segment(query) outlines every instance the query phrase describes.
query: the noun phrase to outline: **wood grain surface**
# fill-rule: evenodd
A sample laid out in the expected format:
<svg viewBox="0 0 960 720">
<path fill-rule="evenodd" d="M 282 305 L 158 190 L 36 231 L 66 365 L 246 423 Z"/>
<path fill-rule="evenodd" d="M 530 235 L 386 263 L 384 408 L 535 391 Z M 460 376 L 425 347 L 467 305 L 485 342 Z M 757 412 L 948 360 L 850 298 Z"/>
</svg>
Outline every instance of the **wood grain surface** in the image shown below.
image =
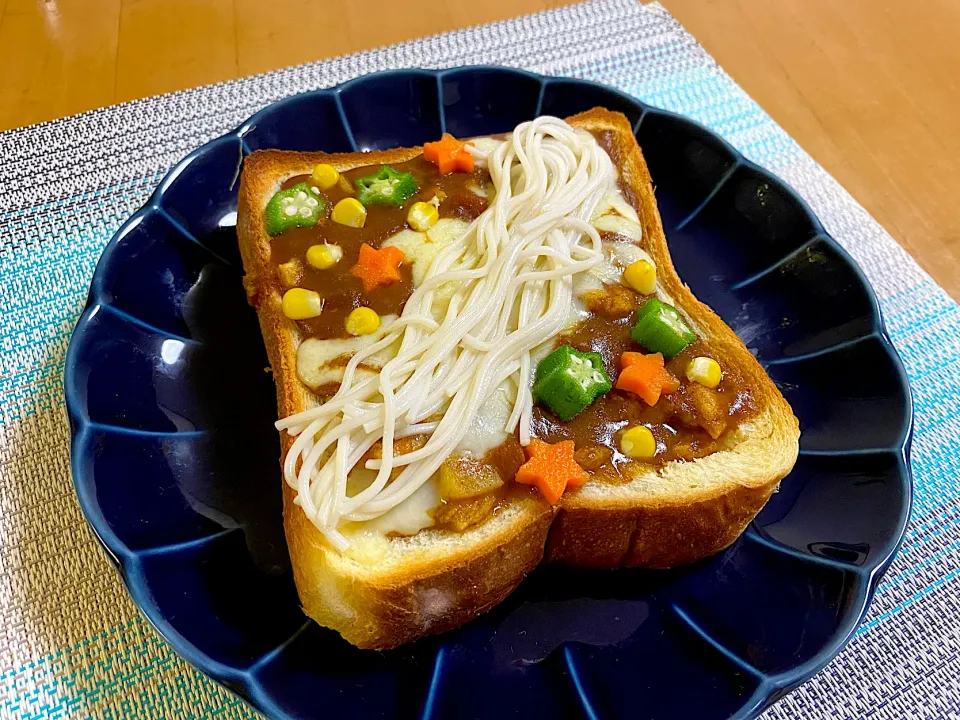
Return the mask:
<svg viewBox="0 0 960 720">
<path fill-rule="evenodd" d="M 960 0 L 662 0 L 664 4 L 750 95 L 828 170 L 832 173 L 956 299 L 960 296 Z M 122 101 L 238 77 L 566 4 L 563 0 L 487 0 L 481 3 L 452 0 L 413 0 L 375 5 L 348 0 L 298 3 L 292 13 L 281 3 L 257 0 L 0 0 L 0 129 L 18 127 Z"/>
</svg>

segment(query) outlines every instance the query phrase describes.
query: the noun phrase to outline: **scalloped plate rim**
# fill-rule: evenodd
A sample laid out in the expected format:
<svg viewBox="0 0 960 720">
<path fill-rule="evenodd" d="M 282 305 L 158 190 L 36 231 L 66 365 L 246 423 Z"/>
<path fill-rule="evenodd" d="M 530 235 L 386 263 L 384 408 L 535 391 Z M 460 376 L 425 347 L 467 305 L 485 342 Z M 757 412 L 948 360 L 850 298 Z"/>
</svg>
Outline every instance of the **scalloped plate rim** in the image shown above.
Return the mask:
<svg viewBox="0 0 960 720">
<path fill-rule="evenodd" d="M 618 95 L 626 103 L 640 108 L 640 117 L 632 126 L 635 135 L 649 115 L 658 115 L 689 126 L 712 140 L 733 158 L 737 167 L 743 166 L 774 182 L 802 211 L 825 242 L 853 269 L 856 278 L 866 291 L 874 321 L 874 328 L 893 362 L 904 395 L 907 420 L 900 446 L 881 449 L 896 454 L 904 501 L 895 540 L 886 554 L 876 560 L 867 572 L 857 573 L 866 580 L 857 596 L 857 612 L 850 612 L 836 640 L 799 667 L 763 679 L 733 717 L 753 717 L 825 667 L 847 644 L 866 615 L 881 578 L 900 549 L 913 508 L 913 477 L 910 456 L 914 427 L 913 397 L 903 362 L 890 339 L 876 294 L 859 265 L 825 228 L 804 199 L 785 181 L 746 157 L 722 137 L 699 122 L 679 114 L 648 105 L 618 89 L 580 78 L 542 75 L 522 69 L 495 65 L 466 65 L 440 69 L 410 68 L 383 70 L 358 76 L 339 84 L 282 98 L 258 110 L 233 130 L 211 139 L 186 155 L 164 177 L 145 203 L 120 226 L 105 246 L 94 271 L 86 304 L 77 322 L 68 345 L 64 373 L 64 391 L 71 432 L 71 476 L 83 514 L 97 540 L 115 566 L 140 613 L 183 659 L 207 676 L 244 699 L 260 712 L 276 718 L 292 717 L 278 705 L 251 673 L 257 662 L 241 670 L 213 660 L 177 632 L 154 604 L 141 570 L 138 552 L 128 549 L 102 520 L 97 502 L 83 486 L 82 456 L 75 451 L 89 432 L 100 426 L 80 413 L 79 389 L 75 380 L 83 326 L 101 309 L 102 277 L 119 240 L 151 213 L 167 214 L 161 201 L 172 183 L 195 160 L 217 144 L 236 138 L 246 154 L 245 136 L 256 129 L 256 119 L 310 96 L 333 95 L 341 121 L 349 128 L 339 97 L 343 91 L 372 78 L 414 74 L 435 77 L 439 85 L 444 76 L 462 72 L 505 71 L 537 80 L 542 85 L 538 110 L 546 87 L 551 82 L 585 85 Z"/>
</svg>

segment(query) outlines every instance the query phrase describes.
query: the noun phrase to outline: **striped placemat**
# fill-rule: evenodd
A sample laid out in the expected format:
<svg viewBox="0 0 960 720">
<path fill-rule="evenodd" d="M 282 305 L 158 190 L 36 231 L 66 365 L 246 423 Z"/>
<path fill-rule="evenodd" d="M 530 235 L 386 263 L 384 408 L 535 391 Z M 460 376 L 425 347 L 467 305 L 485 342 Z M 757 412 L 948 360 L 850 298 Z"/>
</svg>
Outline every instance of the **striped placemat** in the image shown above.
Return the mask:
<svg viewBox="0 0 960 720">
<path fill-rule="evenodd" d="M 61 388 L 65 350 L 98 256 L 114 231 L 148 196 L 165 172 L 192 148 L 237 125 L 255 110 L 279 98 L 385 68 L 490 63 L 595 80 L 621 89 L 653 105 L 683 113 L 713 128 L 748 156 L 784 178 L 806 198 L 832 234 L 859 260 L 878 293 L 890 333 L 907 366 L 916 404 L 914 515 L 903 548 L 881 585 L 866 623 L 843 653 L 821 673 L 768 711 L 768 718 L 959 717 L 960 602 L 957 593 L 960 564 L 960 461 L 960 311 L 948 297 L 856 202 L 788 136 L 717 65 L 662 7 L 626 0 L 598 1 L 237 81 L 125 104 L 62 120 L 0 134 L 0 422 L 0 718 L 246 718 L 255 715 L 245 704 L 179 660 L 138 614 L 87 528 L 74 496 L 68 469 L 68 429 Z"/>
</svg>

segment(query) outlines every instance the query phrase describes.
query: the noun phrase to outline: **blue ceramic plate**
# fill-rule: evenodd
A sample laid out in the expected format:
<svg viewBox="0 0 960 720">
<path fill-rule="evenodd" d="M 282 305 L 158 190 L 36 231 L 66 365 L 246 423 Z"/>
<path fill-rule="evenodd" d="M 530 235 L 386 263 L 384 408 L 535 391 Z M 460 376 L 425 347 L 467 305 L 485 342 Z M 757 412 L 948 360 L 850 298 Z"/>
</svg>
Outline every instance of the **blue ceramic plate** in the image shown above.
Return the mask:
<svg viewBox="0 0 960 720">
<path fill-rule="evenodd" d="M 483 66 L 446 71 L 398 71 L 365 76 L 336 88 L 292 97 L 262 110 L 237 130 L 198 148 L 170 173 L 148 203 L 121 228 L 103 254 L 69 349 L 65 388 L 72 427 L 72 472 L 82 508 L 144 614 L 183 657 L 273 718 L 399 716 L 495 718 L 513 712 L 522 717 L 619 716 L 660 718 L 752 716 L 825 665 L 851 636 L 901 538 L 909 511 L 911 402 L 904 372 L 883 328 L 876 299 L 860 270 L 792 191 L 704 128 L 599 85 Z M 240 158 L 258 148 L 346 151 L 415 145 L 449 132 L 463 136 L 503 132 L 539 114 L 567 115 L 599 105 L 626 113 L 649 163 L 669 244 L 679 274 L 751 347 L 801 418 L 801 455 L 794 471 L 741 539 L 719 556 L 679 570 L 590 572 L 542 566 L 495 610 L 458 630 L 389 652 L 360 651 L 305 618 L 299 607 L 283 540 L 274 390 L 255 314 L 245 302 L 234 230 Z"/>
</svg>

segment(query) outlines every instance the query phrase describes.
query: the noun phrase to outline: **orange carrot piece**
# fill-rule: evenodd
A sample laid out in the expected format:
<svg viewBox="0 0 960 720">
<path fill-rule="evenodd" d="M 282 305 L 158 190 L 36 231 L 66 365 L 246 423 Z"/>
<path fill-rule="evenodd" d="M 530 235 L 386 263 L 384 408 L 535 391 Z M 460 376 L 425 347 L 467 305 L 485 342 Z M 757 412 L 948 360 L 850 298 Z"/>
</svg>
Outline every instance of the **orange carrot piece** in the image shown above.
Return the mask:
<svg viewBox="0 0 960 720">
<path fill-rule="evenodd" d="M 427 161 L 437 164 L 440 175 L 444 175 L 454 171 L 472 172 L 474 168 L 474 157 L 466 150 L 467 142 L 457 140 L 450 134 L 444 133 L 440 141 L 425 143 L 423 147 L 423 155 Z"/>
<path fill-rule="evenodd" d="M 532 438 L 529 446 L 525 450 L 529 461 L 520 467 L 515 476 L 516 482 L 535 486 L 549 503 L 553 505 L 557 504 L 566 488 L 579 486 L 586 482 L 590 476 L 574 459 L 575 441 L 569 440 L 554 444 L 547 443 L 536 438 Z"/>
<path fill-rule="evenodd" d="M 621 357 L 621 364 L 622 370 L 614 387 L 636 394 L 650 406 L 655 406 L 662 394 L 668 394 L 676 391 L 680 385 L 679 381 L 665 369 L 663 356 L 659 353 L 646 355 L 634 352 L 624 352 Z"/>
<path fill-rule="evenodd" d="M 397 247 L 387 247 L 377 250 L 364 242 L 360 249 L 358 262 L 350 270 L 351 274 L 360 279 L 363 284 L 364 292 L 369 293 L 381 285 L 387 285 L 402 279 L 399 269 L 405 259 L 405 254 Z"/>
</svg>

